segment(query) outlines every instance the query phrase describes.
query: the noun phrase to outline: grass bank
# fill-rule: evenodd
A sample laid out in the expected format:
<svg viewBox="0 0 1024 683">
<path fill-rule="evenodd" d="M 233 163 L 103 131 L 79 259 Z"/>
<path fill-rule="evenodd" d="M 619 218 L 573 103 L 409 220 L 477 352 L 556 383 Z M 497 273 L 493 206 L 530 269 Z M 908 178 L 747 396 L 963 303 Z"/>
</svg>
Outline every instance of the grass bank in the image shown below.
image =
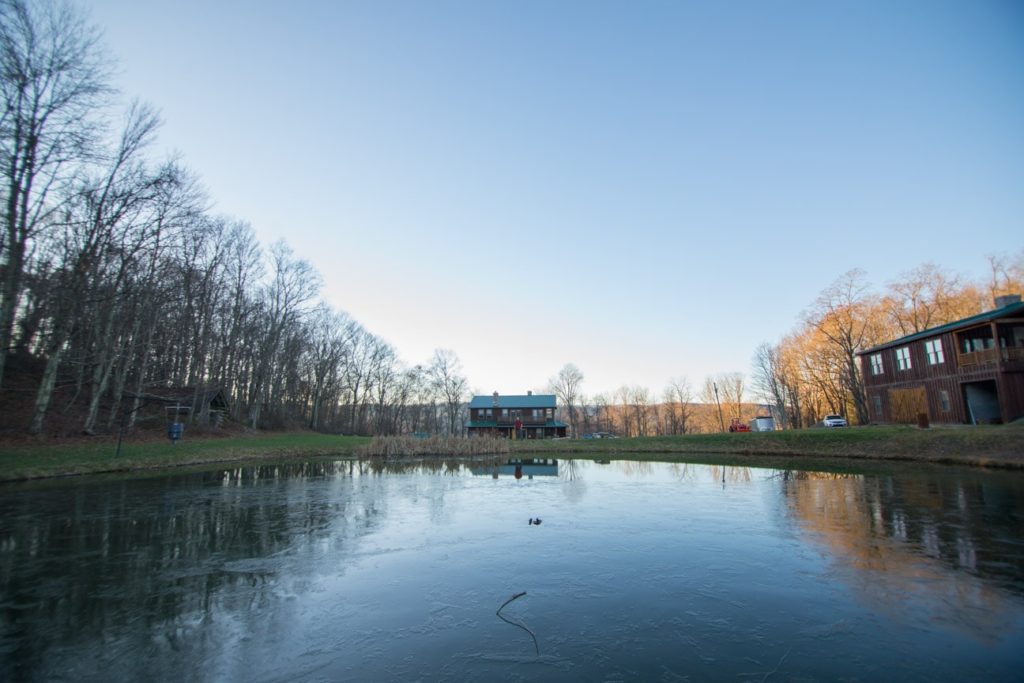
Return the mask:
<svg viewBox="0 0 1024 683">
<path fill-rule="evenodd" d="M 838 429 L 811 429 L 761 433 L 732 433 L 622 439 L 513 441 L 512 452 L 516 454 L 533 454 L 551 457 L 568 457 L 575 453 L 614 455 L 618 457 L 660 455 L 665 457 L 720 454 L 795 458 L 892 460 L 1024 469 L 1024 424 L 991 426 L 945 426 L 923 429 L 907 426 L 873 426 Z"/>
<path fill-rule="evenodd" d="M 296 432 L 222 437 L 191 435 L 175 445 L 163 440 L 125 442 L 120 456 L 115 456 L 116 442 L 112 438 L 46 442 L 32 440 L 0 444 L 0 482 L 83 474 L 141 471 L 230 462 L 320 457 L 465 457 L 492 454 L 516 457 L 573 457 L 648 460 L 690 460 L 701 457 L 744 456 L 771 466 L 799 466 L 800 460 L 859 461 L 907 461 L 1024 469 L 1024 425 L 916 428 L 899 426 L 801 430 L 769 433 L 711 434 L 625 439 L 576 440 L 481 441 L 466 439 L 375 439 Z"/>
<path fill-rule="evenodd" d="M 187 437 L 175 445 L 166 440 L 126 441 L 122 446 L 120 456 L 116 455 L 116 440 L 105 438 L 85 439 L 70 441 L 27 441 L 0 445 L 0 481 L 14 481 L 56 476 L 148 470 L 237 461 L 327 456 L 352 457 L 356 448 L 370 442 L 368 437 L 345 437 L 305 432 L 288 432 L 227 437 Z"/>
</svg>

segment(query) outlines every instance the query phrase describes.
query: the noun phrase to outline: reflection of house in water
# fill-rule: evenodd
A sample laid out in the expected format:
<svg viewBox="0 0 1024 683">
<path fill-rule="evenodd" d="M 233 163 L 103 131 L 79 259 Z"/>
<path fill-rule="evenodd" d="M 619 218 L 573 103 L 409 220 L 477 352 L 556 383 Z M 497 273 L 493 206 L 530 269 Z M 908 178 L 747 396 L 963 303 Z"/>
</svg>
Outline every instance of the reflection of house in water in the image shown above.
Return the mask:
<svg viewBox="0 0 1024 683">
<path fill-rule="evenodd" d="M 502 476 L 512 476 L 517 479 L 524 477 L 531 479 L 536 476 L 551 477 L 558 477 L 558 461 L 554 459 L 511 459 L 504 463 L 491 466 L 470 467 L 471 474 L 478 476 L 491 476 L 495 478 Z"/>
<path fill-rule="evenodd" d="M 1013 549 L 1018 546 L 1021 492 L 1019 486 L 992 486 L 985 477 L 950 479 L 937 476 L 873 477 L 827 473 L 803 473 L 782 477 L 788 512 L 821 544 L 844 571 L 835 573 L 870 603 L 887 612 L 910 610 L 953 624 L 969 625 L 971 631 L 994 639 L 1015 615 L 1007 606 L 1004 589 L 1019 593 L 1024 554 Z"/>
</svg>

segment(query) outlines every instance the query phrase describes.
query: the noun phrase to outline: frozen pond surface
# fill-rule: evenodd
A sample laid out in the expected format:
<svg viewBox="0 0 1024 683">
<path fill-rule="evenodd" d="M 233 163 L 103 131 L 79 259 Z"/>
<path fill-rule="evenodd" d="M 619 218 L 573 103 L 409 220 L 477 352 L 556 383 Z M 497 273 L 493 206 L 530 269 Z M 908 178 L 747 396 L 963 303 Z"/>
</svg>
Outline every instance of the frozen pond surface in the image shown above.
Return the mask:
<svg viewBox="0 0 1024 683">
<path fill-rule="evenodd" d="M 895 468 L 857 475 L 701 465 L 580 460 L 526 464 L 517 480 L 514 464 L 405 467 L 395 472 L 349 462 L 253 467 L 131 481 L 87 481 L 0 488 L 0 680 L 347 681 L 418 680 L 721 681 L 1017 681 L 1024 665 L 1024 474 L 957 469 Z"/>
</svg>

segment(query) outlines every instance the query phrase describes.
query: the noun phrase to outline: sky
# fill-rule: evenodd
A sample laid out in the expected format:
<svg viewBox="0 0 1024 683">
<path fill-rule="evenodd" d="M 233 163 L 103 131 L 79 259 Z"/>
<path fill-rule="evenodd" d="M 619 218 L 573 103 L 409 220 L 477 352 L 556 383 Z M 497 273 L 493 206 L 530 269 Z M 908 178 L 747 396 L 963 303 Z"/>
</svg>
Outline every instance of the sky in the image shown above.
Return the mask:
<svg viewBox="0 0 1024 683">
<path fill-rule="evenodd" d="M 389 343 L 408 364 L 427 363 L 436 348 L 454 350 L 475 393 L 541 391 L 567 362 L 580 367 L 587 396 L 635 384 L 659 393 L 671 379 L 685 377 L 696 387 L 711 373 L 749 372 L 755 348 L 790 333 L 819 293 L 848 270 L 860 267 L 877 288 L 928 261 L 972 279 L 985 277 L 988 256 L 1024 250 L 1024 3 L 980 0 L 692 2 L 446 1 L 80 0 L 120 66 L 115 82 L 125 95 L 153 104 L 163 115 L 160 144 L 200 175 L 217 213 L 250 222 L 264 247 L 281 239 L 323 275 L 322 299 Z"/>
</svg>

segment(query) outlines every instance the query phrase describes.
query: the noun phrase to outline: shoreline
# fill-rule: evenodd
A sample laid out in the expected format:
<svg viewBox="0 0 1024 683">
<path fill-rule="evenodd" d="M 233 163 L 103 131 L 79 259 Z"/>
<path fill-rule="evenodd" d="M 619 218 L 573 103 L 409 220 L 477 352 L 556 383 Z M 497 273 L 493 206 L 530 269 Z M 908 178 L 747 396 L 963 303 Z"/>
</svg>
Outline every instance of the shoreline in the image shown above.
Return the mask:
<svg viewBox="0 0 1024 683">
<path fill-rule="evenodd" d="M 859 427 L 840 429 L 812 429 L 765 433 L 715 434 L 588 440 L 513 441 L 500 457 L 594 458 L 671 461 L 731 457 L 768 465 L 781 461 L 797 468 L 800 462 L 826 461 L 847 466 L 856 462 L 889 462 L 963 466 L 1024 471 L 1024 424 L 973 427 L 935 427 L 924 430 L 913 427 Z M 20 443 L 4 446 L 0 461 L 0 483 L 73 477 L 94 474 L 150 474 L 164 470 L 173 471 L 188 467 L 216 467 L 227 463 L 289 461 L 329 457 L 351 459 L 383 457 L 361 454 L 373 441 L 368 437 L 348 437 L 301 432 L 234 436 L 201 436 L 173 445 L 166 442 L 126 442 L 119 457 L 114 457 L 114 440 Z M 423 457 L 466 457 L 465 439 L 457 452 L 393 454 L 388 459 Z"/>
<path fill-rule="evenodd" d="M 824 428 L 767 433 L 696 435 L 680 437 L 652 437 L 644 439 L 616 439 L 572 442 L 567 448 L 560 441 L 542 442 L 542 446 L 516 446 L 512 452 L 547 454 L 580 452 L 578 444 L 600 444 L 585 450 L 608 454 L 632 453 L 646 456 L 725 455 L 791 459 L 818 459 L 846 461 L 883 461 L 1024 470 L 1024 425 L 1015 424 L 1003 426 L 918 428 L 898 426 L 874 426 L 834 429 Z"/>
</svg>

